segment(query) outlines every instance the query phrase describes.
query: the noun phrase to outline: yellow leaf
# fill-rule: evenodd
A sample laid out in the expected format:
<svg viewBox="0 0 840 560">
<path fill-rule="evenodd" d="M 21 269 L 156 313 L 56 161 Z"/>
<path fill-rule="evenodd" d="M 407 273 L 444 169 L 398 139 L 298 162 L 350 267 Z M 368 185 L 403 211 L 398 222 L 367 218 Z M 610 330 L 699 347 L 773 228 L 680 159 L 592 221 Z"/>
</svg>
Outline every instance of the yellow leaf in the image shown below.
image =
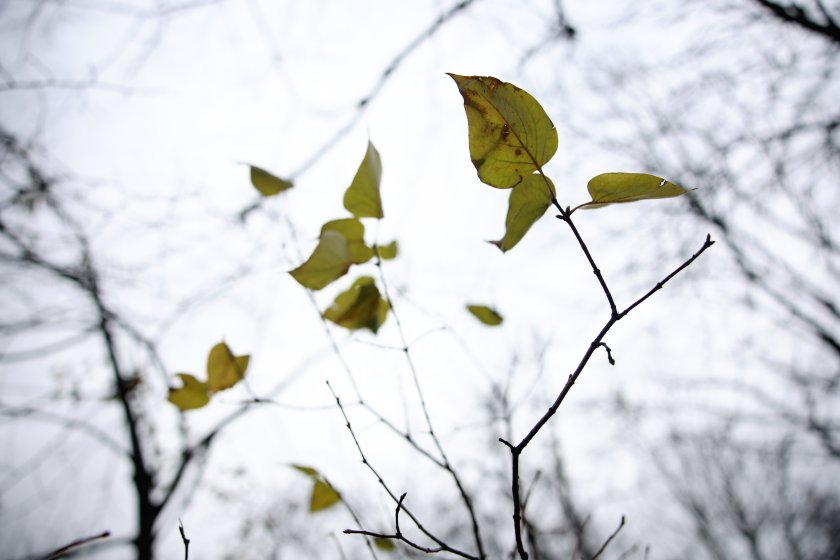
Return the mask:
<svg viewBox="0 0 840 560">
<path fill-rule="evenodd" d="M 592 201 L 581 205 L 576 208 L 594 209 L 613 203 L 628 203 L 642 200 L 667 198 L 679 196 L 689 191 L 660 177 L 641 173 L 630 173 L 612 172 L 598 175 L 589 181 L 588 188 Z"/>
<path fill-rule="evenodd" d="M 368 217 L 380 218 L 384 217 L 380 194 L 380 186 L 382 171 L 380 155 L 371 142 L 369 142 L 365 156 L 350 186 L 346 191 L 344 197 L 344 207 L 357 218 Z"/>
<path fill-rule="evenodd" d="M 318 244 L 309 259 L 300 266 L 289 272 L 298 283 L 312 290 L 319 290 L 346 274 L 350 267 L 356 260 L 347 240 L 339 231 L 326 231 L 321 234 Z"/>
<path fill-rule="evenodd" d="M 515 186 L 540 168 L 551 159 L 558 147 L 558 137 L 555 127 L 541 106 L 530 94 L 515 86 L 492 77 L 473 76 L 469 77 L 449 74 L 456 83 L 463 98 L 468 124 L 470 156 L 482 182 L 497 188 L 510 188 Z"/>
<path fill-rule="evenodd" d="M 502 239 L 490 242 L 505 252 L 513 248 L 524 236 L 530 228 L 545 212 L 552 203 L 554 192 L 554 185 L 549 179 L 537 174 L 532 174 L 511 190 L 505 225 L 506 230 Z"/>
<path fill-rule="evenodd" d="M 382 298 L 373 278 L 365 275 L 356 280 L 350 288 L 337 296 L 331 306 L 323 314 L 324 318 L 338 325 L 352 330 L 366 328 L 376 333 L 384 322 L 390 307 L 387 301 Z"/>
<path fill-rule="evenodd" d="M 320 476 L 319 472 L 315 469 L 311 467 L 295 464 L 291 464 L 290 466 L 295 469 L 310 477 L 315 478 L 321 477 Z"/>
<path fill-rule="evenodd" d="M 208 385 L 211 391 L 218 391 L 230 388 L 243 378 L 247 369 L 249 361 L 249 356 L 234 356 L 229 347 L 223 342 L 215 345 L 211 350 L 208 357 L 207 370 Z"/>
<path fill-rule="evenodd" d="M 310 502 L 310 512 L 315 512 L 324 510 L 331 507 L 340 501 L 340 495 L 329 483 L 321 479 L 317 479 L 314 484 Z"/>
<path fill-rule="evenodd" d="M 480 321 L 484 324 L 490 326 L 495 326 L 499 325 L 503 322 L 503 318 L 496 310 L 484 305 L 467 305 L 467 309 Z"/>
<path fill-rule="evenodd" d="M 206 383 L 198 380 L 192 375 L 184 373 L 180 373 L 176 376 L 180 378 L 183 387 L 176 389 L 169 388 L 168 400 L 176 406 L 182 411 L 197 409 L 206 405 L 210 399 L 210 389 Z"/>
<path fill-rule="evenodd" d="M 393 241 L 389 243 L 384 245 L 380 245 L 376 247 L 378 255 L 381 259 L 386 260 L 394 259 L 398 254 L 398 245 L 397 241 Z"/>
<path fill-rule="evenodd" d="M 373 250 L 365 244 L 364 237 L 364 226 L 357 218 L 347 218 L 330 221 L 324 224 L 321 229 L 321 235 L 328 231 L 334 231 L 343 235 L 348 242 L 348 246 L 353 257 L 353 264 L 362 264 L 370 260 L 373 255 Z"/>
<path fill-rule="evenodd" d="M 250 177 L 252 185 L 265 197 L 276 195 L 285 190 L 292 188 L 293 184 L 291 181 L 280 178 L 261 168 L 250 165 Z"/>
</svg>

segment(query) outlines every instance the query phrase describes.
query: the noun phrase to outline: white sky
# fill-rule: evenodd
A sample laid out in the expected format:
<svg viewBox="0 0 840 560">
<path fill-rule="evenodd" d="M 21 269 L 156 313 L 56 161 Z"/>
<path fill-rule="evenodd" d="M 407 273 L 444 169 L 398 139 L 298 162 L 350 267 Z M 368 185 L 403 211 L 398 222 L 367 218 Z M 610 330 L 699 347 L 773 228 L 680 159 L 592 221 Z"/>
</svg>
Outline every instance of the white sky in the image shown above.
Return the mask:
<svg viewBox="0 0 840 560">
<path fill-rule="evenodd" d="M 6 127 L 35 134 L 74 181 L 70 182 L 98 235 L 96 249 L 109 265 L 109 294 L 122 310 L 158 341 L 168 371 L 203 374 L 207 350 L 222 338 L 238 353 L 252 354 L 249 385 L 259 395 L 287 377 L 296 379 L 276 400 L 299 406 L 330 405 L 327 377 L 348 401 L 353 395 L 306 294 L 287 274 L 311 249 L 322 222 L 347 215 L 340 201 L 370 138 L 382 154 L 385 217 L 379 228 L 379 241 L 399 240 L 402 255 L 384 268 L 409 341 L 424 337 L 413 349 L 433 418 L 443 434 L 482 420 L 476 396 L 487 389 L 485 373 L 502 380 L 514 355 L 526 364 L 516 390 L 544 408 L 608 315 L 602 296 L 566 227 L 547 215 L 515 250 L 504 256 L 485 242 L 502 234 L 507 196 L 479 183 L 467 153 L 466 122 L 457 89 L 444 72 L 496 76 L 531 91 L 557 123 L 597 109 L 585 94 L 587 64 L 653 60 L 679 50 L 702 25 L 695 20 L 668 24 L 656 16 L 661 3 L 646 3 L 636 21 L 625 20 L 626 2 L 566 2 L 569 19 L 581 32 L 573 45 L 559 42 L 520 67 L 521 54 L 544 36 L 554 9 L 551 1 L 484 0 L 450 22 L 404 61 L 350 133 L 296 179 L 296 187 L 237 225 L 236 213 L 255 199 L 242 161 L 285 175 L 295 172 L 349 118 L 395 54 L 427 27 L 450 2 L 228 1 L 161 20 L 97 12 L 96 5 L 122 9 L 128 2 L 49 2 L 23 43 L 15 13 L 29 8 L 24 2 L 0 3 L 0 45 L 4 67 L 21 80 L 43 77 L 85 79 L 95 68 L 97 80 L 129 89 L 127 94 L 109 89 L 4 92 L 0 112 Z M 638 464 L 617 475 L 614 460 L 590 461 L 611 449 L 613 427 L 585 412 L 589 404 L 618 390 L 641 393 L 647 385 L 630 381 L 647 376 L 687 376 L 740 367 L 730 353 L 741 339 L 720 334 L 743 319 L 720 285 L 699 280 L 721 274 L 716 248 L 690 269 L 691 283 L 681 278 L 615 328 L 608 340 L 620 366 L 612 370 L 599 353 L 560 413 L 562 439 L 580 460 L 570 465 L 584 497 L 598 498 L 613 492 L 598 484 L 610 482 L 620 489 L 639 483 Z M 284 463 L 315 465 L 362 504 L 376 503 L 381 492 L 361 466 L 336 409 L 301 412 L 267 407 L 232 427 L 219 442 L 194 508 L 172 513 L 160 546 L 176 557 L 180 549 L 175 518 L 180 515 L 190 531 L 196 558 L 217 558 L 237 529 L 224 512 L 265 506 L 274 491 L 298 480 Z M 49 468 L 2 499 L 1 556 L 36 550 L 106 528 L 125 536 L 131 527 L 122 464 L 83 444 L 67 449 L 71 485 Z M 679 201 L 582 213 L 576 221 L 625 306 L 679 262 L 659 259 L 677 245 L 698 249 L 707 231 L 702 224 L 687 223 L 659 238 L 651 215 Z M 402 355 L 369 345 L 369 335 L 334 331 L 366 397 L 402 426 L 402 395 L 415 402 Z M 586 180 L 602 171 L 633 170 L 631 156 L 599 148 L 559 125 L 561 148 L 548 168 L 566 205 L 584 202 Z M 79 379 L 91 398 L 109 389 L 90 344 L 47 362 L 10 367 L 4 374 L 2 394 L 36 393 L 53 386 L 56 367 Z M 399 483 L 416 468 L 417 459 L 391 439 L 370 437 L 365 444 Z M 196 435 L 248 394 L 238 387 L 186 418 Z M 508 321 L 499 331 L 482 328 L 462 308 L 468 301 L 496 305 Z M 446 438 L 456 457 L 467 460 L 477 439 L 492 441 L 496 435 L 464 429 Z M 599 527 L 608 532 L 623 511 L 620 499 L 593 512 Z M 530 392 L 537 339 L 548 343 L 541 388 Z M 32 452 L 23 434 L 5 434 L 0 453 Z M 231 506 L 213 498 L 212 490 L 241 492 L 247 486 L 255 495 Z M 376 342 L 396 347 L 400 340 L 391 317 Z M 315 295 L 321 310 L 353 275 Z M 174 429 L 175 413 L 165 402 L 159 408 L 162 429 Z M 175 306 L 185 298 L 209 291 L 208 298 L 182 312 Z M 656 262 L 656 269 L 626 271 L 629 250 L 640 263 Z M 54 534 L 33 546 L 45 513 Z M 336 531 L 353 523 L 335 515 L 324 523 Z M 102 422 L 118 432 L 120 420 L 105 413 Z M 18 339 L 6 351 L 29 348 L 32 340 Z M 242 465 L 250 470 L 244 481 L 229 474 Z M 793 350 L 782 341 L 775 350 L 785 360 Z M 373 422 L 359 415 L 358 428 L 371 433 Z M 413 478 L 414 496 L 423 497 L 423 479 Z M 580 85 L 579 106 L 563 105 Z M 221 281 L 244 267 L 248 272 L 230 284 Z M 417 405 L 410 404 L 413 428 L 420 426 Z M 536 450 L 523 461 L 532 469 L 540 456 Z M 386 521 L 392 505 L 372 509 Z M 31 542 L 9 542 L 12 531 Z M 28 507 L 18 524 L 6 521 Z"/>
</svg>

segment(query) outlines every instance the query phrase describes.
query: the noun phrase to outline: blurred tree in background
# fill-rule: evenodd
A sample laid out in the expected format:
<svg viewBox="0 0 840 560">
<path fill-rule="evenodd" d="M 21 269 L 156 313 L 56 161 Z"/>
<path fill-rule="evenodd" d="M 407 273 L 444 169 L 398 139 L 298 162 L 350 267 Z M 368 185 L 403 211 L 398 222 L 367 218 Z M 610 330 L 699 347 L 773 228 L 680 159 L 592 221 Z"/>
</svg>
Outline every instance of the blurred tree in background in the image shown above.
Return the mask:
<svg viewBox="0 0 840 560">
<path fill-rule="evenodd" d="M 308 513 L 309 486 L 289 463 L 313 464 L 338 487 L 366 529 L 391 532 L 395 509 L 365 469 L 323 380 L 334 383 L 366 453 L 446 542 L 470 548 L 473 530 L 450 476 L 419 452 L 429 444 L 410 382 L 383 376 L 406 367 L 388 323 L 381 340 L 325 332 L 318 315 L 328 301 L 311 301 L 284 274 L 299 264 L 324 218 L 336 218 L 341 199 L 320 184 L 348 185 L 367 125 L 384 155 L 386 212 L 397 216 L 380 236 L 400 233 L 400 259 L 387 269 L 438 433 L 474 502 L 487 558 L 512 557 L 510 461 L 498 438 L 514 439 L 550 399 L 588 338 L 564 337 L 591 308 L 572 265 L 581 258 L 558 247 L 557 224 L 547 224 L 499 265 L 473 269 L 490 256 L 475 249 L 485 222 L 498 229 L 504 214 L 471 189 L 460 101 L 449 83 L 405 96 L 450 71 L 492 74 L 525 87 L 544 103 L 561 134 L 563 190 L 601 171 L 638 168 L 697 190 L 666 206 L 621 209 L 586 218 L 584 234 L 628 298 L 694 250 L 696 231 L 710 231 L 719 244 L 712 259 L 666 290 L 648 318 L 611 344 L 621 376 L 589 371 L 601 386 L 578 386 L 523 474 L 528 503 L 523 524 L 532 558 L 594 558 L 624 515 L 627 522 L 600 558 L 828 559 L 840 556 L 840 416 L 840 316 L 837 227 L 840 130 L 840 6 L 828 3 L 751 0 L 614 3 L 598 7 L 570 0 L 428 2 L 403 17 L 379 2 L 356 6 L 354 26 L 336 5 L 324 2 L 316 18 L 298 6 L 251 1 L 117 2 L 0 1 L 0 266 L 2 273 L 0 336 L 0 557 L 36 558 L 76 539 L 111 532 L 79 549 L 97 557 L 181 557 L 183 550 L 177 528 L 181 517 L 195 557 L 370 557 L 362 539 L 339 532 L 361 524 L 345 510 Z M 223 336 L 255 359 L 246 388 L 200 412 L 181 415 L 165 400 L 175 372 L 200 370 L 207 350 Z M 463 297 L 495 297 L 521 317 L 495 339 L 445 310 Z M 260 160 L 296 182 L 295 192 L 279 200 L 253 200 L 241 160 Z M 417 133 L 424 151 L 398 141 L 407 128 Z M 150 128 L 121 128 L 133 113 Z M 376 556 L 426 556 L 403 548 Z M 217 97 L 207 84 L 227 89 L 234 102 Z M 156 79 L 152 71 L 162 60 L 173 64 Z M 219 44 L 229 58 L 205 58 Z M 489 276 L 500 287 L 482 292 Z M 247 116 L 249 103 L 265 116 Z"/>
</svg>

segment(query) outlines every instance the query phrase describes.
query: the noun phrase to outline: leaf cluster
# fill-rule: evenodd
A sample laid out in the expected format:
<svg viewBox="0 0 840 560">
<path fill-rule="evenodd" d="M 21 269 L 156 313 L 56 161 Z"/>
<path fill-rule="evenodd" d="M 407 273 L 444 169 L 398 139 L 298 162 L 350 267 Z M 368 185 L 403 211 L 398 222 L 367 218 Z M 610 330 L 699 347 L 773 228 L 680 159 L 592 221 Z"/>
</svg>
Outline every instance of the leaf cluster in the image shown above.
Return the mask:
<svg viewBox="0 0 840 560">
<path fill-rule="evenodd" d="M 182 411 L 192 410 L 201 408 L 208 404 L 212 396 L 216 393 L 230 388 L 244 378 L 250 359 L 249 355 L 235 356 L 226 343 L 220 342 L 210 350 L 207 362 L 207 379 L 203 382 L 190 373 L 176 373 L 182 384 L 181 388 L 170 388 L 168 400 Z"/>
<path fill-rule="evenodd" d="M 565 209 L 557 203 L 555 186 L 543 169 L 558 150 L 558 135 L 554 125 L 541 105 L 528 93 L 512 84 L 491 77 L 450 75 L 455 82 L 463 99 L 467 119 L 470 157 L 482 182 L 497 189 L 511 189 L 503 238 L 490 242 L 505 253 L 518 244 L 534 223 L 554 204 L 563 216 L 581 208 L 595 209 L 611 204 L 679 196 L 687 192 L 684 188 L 659 177 L 642 173 L 605 173 L 595 177 L 587 183 L 591 200 L 572 209 Z"/>
</svg>

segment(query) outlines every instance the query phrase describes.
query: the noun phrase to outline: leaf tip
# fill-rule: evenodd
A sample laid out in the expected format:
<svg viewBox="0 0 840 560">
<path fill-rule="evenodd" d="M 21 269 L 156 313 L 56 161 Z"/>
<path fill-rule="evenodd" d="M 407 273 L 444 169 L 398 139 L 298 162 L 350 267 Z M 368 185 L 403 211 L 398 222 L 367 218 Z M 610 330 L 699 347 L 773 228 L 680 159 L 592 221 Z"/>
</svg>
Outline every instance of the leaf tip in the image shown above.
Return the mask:
<svg viewBox="0 0 840 560">
<path fill-rule="evenodd" d="M 503 240 L 486 240 L 487 243 L 497 247 L 502 253 L 506 253 L 507 251 L 503 246 Z"/>
</svg>

